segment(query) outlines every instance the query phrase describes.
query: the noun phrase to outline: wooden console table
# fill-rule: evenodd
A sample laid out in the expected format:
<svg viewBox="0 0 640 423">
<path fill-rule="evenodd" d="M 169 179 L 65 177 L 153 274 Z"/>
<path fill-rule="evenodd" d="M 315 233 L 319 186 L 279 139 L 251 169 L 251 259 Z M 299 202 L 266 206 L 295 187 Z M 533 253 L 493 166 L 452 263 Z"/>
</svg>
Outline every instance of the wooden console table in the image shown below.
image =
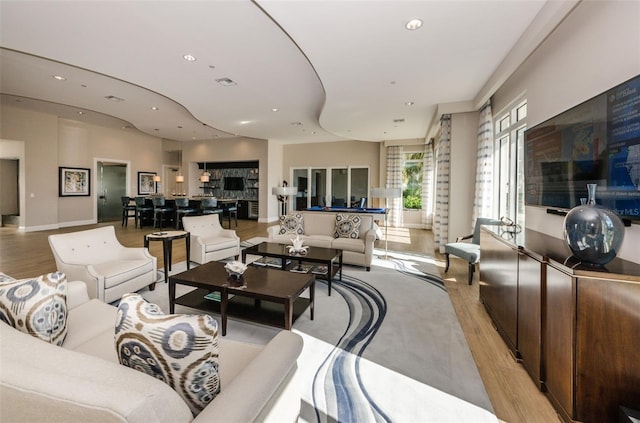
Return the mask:
<svg viewBox="0 0 640 423">
<path fill-rule="evenodd" d="M 574 258 L 563 240 L 530 230 L 517 234 L 510 233 L 499 227 L 486 226 L 481 229 L 480 299 L 514 357 L 519 360 L 565 421 L 604 422 L 617 422 L 619 407 L 640 408 L 640 361 L 638 353 L 638 340 L 640 333 L 640 264 L 616 258 L 605 267 L 599 268 L 582 265 Z"/>
</svg>

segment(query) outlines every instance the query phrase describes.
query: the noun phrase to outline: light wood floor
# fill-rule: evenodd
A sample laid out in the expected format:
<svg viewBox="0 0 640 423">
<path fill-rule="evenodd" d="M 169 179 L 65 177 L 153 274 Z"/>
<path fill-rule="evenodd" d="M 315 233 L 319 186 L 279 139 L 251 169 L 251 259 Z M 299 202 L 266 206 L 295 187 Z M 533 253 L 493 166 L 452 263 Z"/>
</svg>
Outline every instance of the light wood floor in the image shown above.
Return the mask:
<svg viewBox="0 0 640 423">
<path fill-rule="evenodd" d="M 389 228 L 388 251 L 416 252 L 435 257 L 453 305 L 497 416 L 500 420 L 510 423 L 555 423 L 560 421 L 547 399 L 535 386 L 524 369 L 514 361 L 478 299 L 477 271 L 472 287 L 467 285 L 467 264 L 454 258 L 448 273 L 444 275 L 444 256 L 434 252 L 432 232 L 416 229 Z M 22 233 L 13 228 L 0 228 L 0 271 L 17 278 L 24 278 L 54 271 L 56 266 L 46 237 L 53 233 L 71 232 L 98 226 L 115 225 L 118 239 L 126 246 L 142 247 L 144 235 L 153 231 L 150 227 L 134 229 L 132 222 L 127 228 L 121 228 L 120 222 L 109 222 L 101 224 L 57 230 Z M 239 220 L 236 230 L 242 241 L 258 236 L 265 237 L 267 224 L 254 221 Z M 176 240 L 173 246 L 173 263 L 185 260 L 184 240 Z M 151 242 L 149 251 L 158 258 L 158 267 L 163 266 L 161 242 Z M 377 247 L 384 249 L 384 240 L 375 242 Z"/>
</svg>

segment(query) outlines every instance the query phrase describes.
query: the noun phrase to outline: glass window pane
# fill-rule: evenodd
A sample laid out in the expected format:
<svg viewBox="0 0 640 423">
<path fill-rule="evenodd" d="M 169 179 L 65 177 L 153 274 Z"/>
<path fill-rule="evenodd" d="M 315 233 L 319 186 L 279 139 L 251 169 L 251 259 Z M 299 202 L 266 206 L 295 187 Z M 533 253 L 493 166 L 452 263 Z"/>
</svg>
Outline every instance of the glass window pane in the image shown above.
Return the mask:
<svg viewBox="0 0 640 423">
<path fill-rule="evenodd" d="M 352 168 L 351 170 L 350 195 L 353 203 L 358 203 L 354 205 L 359 205 L 361 197 L 366 199 L 368 191 L 368 182 L 369 172 L 368 168 Z M 365 208 L 369 202 L 365 202 Z"/>
<path fill-rule="evenodd" d="M 327 206 L 326 196 L 327 194 L 327 169 L 311 169 L 311 190 L 310 194 L 311 198 L 311 206 Z"/>
<path fill-rule="evenodd" d="M 507 115 L 499 121 L 499 132 L 501 132 L 507 129 L 510 125 L 510 117 L 511 116 Z"/>
<path fill-rule="evenodd" d="M 405 161 L 403 169 L 403 207 L 406 209 L 420 209 L 422 196 L 421 192 L 422 184 L 422 168 L 423 162 L 422 160 L 424 153 L 408 153 L 405 157 Z"/>
<path fill-rule="evenodd" d="M 519 121 L 523 119 L 527 116 L 527 105 L 525 102 L 524 104 L 518 107 L 516 111 L 516 120 Z"/>
<path fill-rule="evenodd" d="M 303 210 L 308 207 L 308 169 L 293 169 L 293 179 L 292 184 L 298 188 L 298 192 L 292 210 Z"/>
<path fill-rule="evenodd" d="M 347 197 L 348 177 L 348 173 L 346 168 L 342 168 L 338 169 L 332 169 L 331 172 L 331 206 L 344 207 L 348 206 Z"/>
</svg>

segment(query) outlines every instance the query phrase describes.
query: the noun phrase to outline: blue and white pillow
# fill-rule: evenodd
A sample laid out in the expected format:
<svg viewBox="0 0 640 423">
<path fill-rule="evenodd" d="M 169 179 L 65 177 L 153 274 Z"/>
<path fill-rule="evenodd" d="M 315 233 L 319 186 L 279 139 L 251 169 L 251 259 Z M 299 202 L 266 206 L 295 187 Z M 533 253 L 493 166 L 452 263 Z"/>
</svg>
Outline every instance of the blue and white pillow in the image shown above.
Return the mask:
<svg viewBox="0 0 640 423">
<path fill-rule="evenodd" d="M 19 331 L 29 334 L 46 342 L 58 345 L 62 345 L 67 333 L 67 286 L 66 275 L 60 271 L 32 278 L 16 280 L 3 274 L 0 280 L 0 319 Z"/>
<path fill-rule="evenodd" d="M 342 214 L 338 213 L 336 216 L 336 225 L 334 235 L 335 238 L 341 238 L 358 239 L 361 222 L 360 216 L 353 214 Z"/>
<path fill-rule="evenodd" d="M 138 294 L 125 294 L 120 301 L 115 329 L 115 345 L 119 363 L 147 374 L 168 384 L 182 397 L 195 416 L 220 392 L 219 366 L 218 333 L 217 321 L 209 315 L 164 315 L 158 306 L 148 302 Z"/>
<path fill-rule="evenodd" d="M 286 215 L 281 215 L 279 219 L 280 219 L 280 228 L 279 235 L 285 235 L 289 234 L 292 235 L 304 235 L 305 232 L 304 227 L 304 215 L 301 213 L 297 213 L 293 212 Z"/>
</svg>

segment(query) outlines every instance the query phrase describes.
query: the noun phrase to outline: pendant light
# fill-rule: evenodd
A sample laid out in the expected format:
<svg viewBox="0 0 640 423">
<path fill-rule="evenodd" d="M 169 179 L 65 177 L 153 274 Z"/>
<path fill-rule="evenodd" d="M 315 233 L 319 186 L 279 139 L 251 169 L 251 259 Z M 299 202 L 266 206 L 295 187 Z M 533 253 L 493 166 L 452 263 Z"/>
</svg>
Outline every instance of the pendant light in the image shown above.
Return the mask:
<svg viewBox="0 0 640 423">
<path fill-rule="evenodd" d="M 180 147 L 179 154 L 179 166 L 178 173 L 176 176 L 176 183 L 183 183 L 184 181 L 184 177 L 181 172 L 182 162 L 182 150 Z"/>
<path fill-rule="evenodd" d="M 208 172 L 207 168 L 207 164 L 205 161 L 204 166 L 204 170 L 200 177 L 200 181 L 203 182 L 209 182 L 211 174 Z"/>
</svg>

